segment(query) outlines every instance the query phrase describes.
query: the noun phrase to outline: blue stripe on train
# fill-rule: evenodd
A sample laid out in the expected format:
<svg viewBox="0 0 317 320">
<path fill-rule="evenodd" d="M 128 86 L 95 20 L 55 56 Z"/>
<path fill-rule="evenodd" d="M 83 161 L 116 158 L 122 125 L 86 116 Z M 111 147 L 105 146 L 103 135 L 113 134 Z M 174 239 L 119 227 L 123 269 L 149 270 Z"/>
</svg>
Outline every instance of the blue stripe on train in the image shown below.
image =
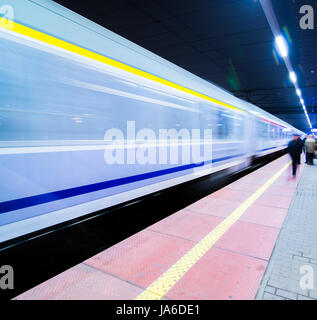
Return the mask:
<svg viewBox="0 0 317 320">
<path fill-rule="evenodd" d="M 57 191 L 33 196 L 12 200 L 7 201 L 0 203 L 0 214 L 11 211 L 25 208 L 37 205 L 59 200 L 106 189 L 126 184 L 148 179 L 177 172 L 195 168 L 203 166 L 209 164 L 227 160 L 233 158 L 243 156 L 243 154 L 237 154 L 239 155 L 229 156 L 225 157 L 207 161 L 206 162 L 190 164 L 166 169 L 136 175 L 112 180 L 91 184 Z"/>
<path fill-rule="evenodd" d="M 211 163 L 215 163 L 242 156 L 245 154 L 236 154 L 238 155 L 224 157 L 211 160 L 204 162 L 185 165 L 156 171 L 112 180 L 72 188 L 23 198 L 12 200 L 7 201 L 0 203 L 0 214 L 41 204 L 47 203 L 84 194 L 88 193 L 102 190 L 126 184 L 148 179 L 177 172 L 195 168 L 203 166 Z M 262 151 L 277 148 L 275 147 L 259 150 Z"/>
</svg>

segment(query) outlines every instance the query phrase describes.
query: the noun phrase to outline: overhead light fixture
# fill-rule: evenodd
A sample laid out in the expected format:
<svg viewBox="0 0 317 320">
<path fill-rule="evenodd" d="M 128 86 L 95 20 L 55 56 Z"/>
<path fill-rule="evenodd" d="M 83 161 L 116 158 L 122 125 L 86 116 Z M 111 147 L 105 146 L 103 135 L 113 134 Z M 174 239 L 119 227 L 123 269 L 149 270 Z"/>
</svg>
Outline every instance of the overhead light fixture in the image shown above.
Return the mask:
<svg viewBox="0 0 317 320">
<path fill-rule="evenodd" d="M 296 83 L 297 79 L 296 75 L 294 71 L 291 71 L 289 74 L 290 80 L 294 83 Z"/>
<path fill-rule="evenodd" d="M 275 43 L 276 51 L 278 51 L 278 54 L 283 57 L 286 67 L 289 72 L 290 80 L 295 84 L 295 89 L 299 89 L 297 85 L 297 78 L 293 68 L 292 67 L 290 59 L 288 58 L 289 52 L 288 44 L 285 39 L 282 35 L 279 25 L 278 20 L 275 14 L 272 4 L 270 0 L 259 0 L 260 3 L 269 24 L 272 32 L 275 37 Z M 284 29 L 289 40 L 287 29 L 284 28 Z M 308 115 L 307 120 L 311 126 L 310 120 Z M 276 56 L 274 53 L 274 59 Z M 300 99 L 301 97 L 300 93 L 299 95 Z M 296 92 L 299 93 L 299 91 Z"/>
<path fill-rule="evenodd" d="M 304 105 L 304 101 L 301 97 L 300 101 L 302 105 Z"/>
<path fill-rule="evenodd" d="M 276 36 L 275 40 L 276 46 L 281 57 L 282 56 L 283 58 L 287 57 L 288 53 L 288 47 L 286 42 L 282 35 L 278 35 L 280 36 Z"/>
<path fill-rule="evenodd" d="M 298 96 L 301 96 L 301 90 L 300 89 L 296 89 L 296 92 Z"/>
</svg>

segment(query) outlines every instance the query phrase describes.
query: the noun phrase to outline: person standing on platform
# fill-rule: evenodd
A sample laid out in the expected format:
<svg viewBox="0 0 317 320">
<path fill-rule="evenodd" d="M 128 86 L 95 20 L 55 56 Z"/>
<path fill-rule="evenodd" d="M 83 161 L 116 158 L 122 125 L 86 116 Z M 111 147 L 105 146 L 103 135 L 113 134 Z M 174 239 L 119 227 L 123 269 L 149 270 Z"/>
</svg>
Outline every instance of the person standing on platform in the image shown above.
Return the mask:
<svg viewBox="0 0 317 320">
<path fill-rule="evenodd" d="M 309 135 L 305 142 L 305 147 L 307 158 L 307 164 L 309 165 L 313 165 L 314 154 L 316 149 L 316 142 L 312 135 Z"/>
<path fill-rule="evenodd" d="M 308 137 L 308 136 L 307 134 L 303 140 L 303 150 L 305 154 L 305 163 L 307 163 L 307 155 L 305 147 L 305 142 Z"/>
<path fill-rule="evenodd" d="M 304 143 L 300 136 L 301 135 L 298 135 L 298 139 L 301 146 L 301 154 L 303 151 L 303 147 Z M 301 163 L 301 158 L 299 155 L 298 164 L 299 166 Z"/>
<path fill-rule="evenodd" d="M 295 178 L 296 175 L 297 167 L 300 163 L 300 156 L 302 152 L 302 142 L 300 139 L 298 134 L 294 134 L 293 136 L 293 140 L 289 142 L 288 147 L 288 153 L 290 154 L 292 161 L 292 173 Z"/>
</svg>

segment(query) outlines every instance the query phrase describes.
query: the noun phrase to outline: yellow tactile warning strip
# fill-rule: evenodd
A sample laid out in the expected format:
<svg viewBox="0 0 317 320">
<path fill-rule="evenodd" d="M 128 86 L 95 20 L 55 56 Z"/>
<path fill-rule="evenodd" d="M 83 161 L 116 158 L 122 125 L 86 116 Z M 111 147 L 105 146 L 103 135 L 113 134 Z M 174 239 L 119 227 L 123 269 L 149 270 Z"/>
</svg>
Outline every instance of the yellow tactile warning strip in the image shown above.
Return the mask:
<svg viewBox="0 0 317 320">
<path fill-rule="evenodd" d="M 205 253 L 211 249 L 211 248 L 224 234 L 243 214 L 279 177 L 289 166 L 292 162 L 290 161 L 247 199 L 214 229 L 198 243 L 188 252 L 148 287 L 135 299 L 140 300 L 156 300 L 160 299 L 184 276 Z"/>
<path fill-rule="evenodd" d="M 0 28 L 7 29 L 23 35 L 43 42 L 60 48 L 80 55 L 94 60 L 120 69 L 162 84 L 176 89 L 190 94 L 217 104 L 227 108 L 233 109 L 241 112 L 245 112 L 245 111 L 236 107 L 216 99 L 200 93 L 167 80 L 136 68 L 99 54 L 70 43 L 52 36 L 15 22 L 1 18 L 0 23 Z"/>
</svg>

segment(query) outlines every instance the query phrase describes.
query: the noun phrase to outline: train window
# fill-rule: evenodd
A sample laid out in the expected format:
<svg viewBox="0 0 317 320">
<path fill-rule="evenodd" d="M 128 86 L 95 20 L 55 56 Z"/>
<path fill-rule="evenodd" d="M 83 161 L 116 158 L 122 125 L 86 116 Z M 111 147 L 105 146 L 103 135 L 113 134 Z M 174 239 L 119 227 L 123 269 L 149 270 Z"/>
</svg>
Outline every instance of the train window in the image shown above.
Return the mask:
<svg viewBox="0 0 317 320">
<path fill-rule="evenodd" d="M 275 140 L 277 136 L 277 129 L 275 125 L 271 124 L 270 127 L 270 138 L 273 140 Z"/>
<path fill-rule="evenodd" d="M 228 118 L 224 116 L 224 113 L 220 111 L 217 115 L 218 115 L 214 134 L 216 139 L 219 140 L 227 139 L 228 134 L 229 130 L 229 123 Z"/>
<path fill-rule="evenodd" d="M 266 137 L 269 141 L 271 138 L 271 127 L 269 123 L 264 124 L 266 125 L 266 129 L 267 135 L 266 133 Z"/>
<path fill-rule="evenodd" d="M 240 139 L 244 137 L 244 123 L 243 118 L 242 118 L 237 115 L 231 115 L 227 112 L 219 111 L 218 114 L 217 121 L 213 132 L 215 139 L 227 140 L 231 140 L 239 138 Z"/>
<path fill-rule="evenodd" d="M 270 138 L 269 125 L 269 124 L 263 121 L 259 121 L 258 123 L 257 132 L 258 137 L 261 137 L 262 139 L 266 139 Z"/>
<path fill-rule="evenodd" d="M 232 129 L 230 133 L 231 134 L 230 139 L 244 139 L 245 132 L 244 123 L 243 119 L 238 117 L 234 117 L 232 120 Z"/>
</svg>

